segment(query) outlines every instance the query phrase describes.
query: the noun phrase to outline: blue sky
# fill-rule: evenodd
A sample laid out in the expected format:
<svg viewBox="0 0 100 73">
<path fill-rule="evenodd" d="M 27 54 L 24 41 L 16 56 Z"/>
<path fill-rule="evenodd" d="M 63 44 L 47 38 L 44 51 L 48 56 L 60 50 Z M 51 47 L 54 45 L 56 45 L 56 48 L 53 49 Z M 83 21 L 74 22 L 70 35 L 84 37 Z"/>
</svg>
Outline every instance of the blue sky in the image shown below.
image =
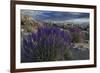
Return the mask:
<svg viewBox="0 0 100 73">
<path fill-rule="evenodd" d="M 21 10 L 21 14 L 30 16 L 34 18 L 35 19 L 45 21 L 49 20 L 54 21 L 66 21 L 73 22 L 71 21 L 76 22 L 89 22 L 89 13 L 85 13 L 75 12 L 67 12 L 53 11 L 41 11 L 37 10 L 39 11 L 35 10 Z"/>
</svg>

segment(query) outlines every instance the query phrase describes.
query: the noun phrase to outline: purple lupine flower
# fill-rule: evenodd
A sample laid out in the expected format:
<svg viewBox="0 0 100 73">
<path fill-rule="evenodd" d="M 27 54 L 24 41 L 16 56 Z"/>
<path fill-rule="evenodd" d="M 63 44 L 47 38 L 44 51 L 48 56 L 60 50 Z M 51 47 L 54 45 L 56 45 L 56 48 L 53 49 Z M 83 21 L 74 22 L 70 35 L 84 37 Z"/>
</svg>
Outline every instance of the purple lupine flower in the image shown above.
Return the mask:
<svg viewBox="0 0 100 73">
<path fill-rule="evenodd" d="M 22 42 L 23 42 L 22 48 L 23 48 L 25 52 L 26 50 L 29 57 L 27 57 L 27 59 L 30 59 L 26 62 L 30 62 L 31 59 L 31 62 L 47 61 L 58 60 L 62 60 L 64 59 L 65 49 L 66 51 L 69 47 L 70 49 L 71 44 L 70 46 L 71 42 L 71 36 L 69 32 L 68 31 L 60 30 L 60 28 L 51 26 L 50 27 L 46 26 L 47 27 L 41 27 L 37 29 L 39 30 L 35 33 L 32 33 L 25 37 L 24 38 Z M 26 57 L 27 56 L 23 56 L 23 58 L 26 58 Z M 22 63 L 23 61 L 24 60 L 26 59 L 22 59 Z"/>
</svg>

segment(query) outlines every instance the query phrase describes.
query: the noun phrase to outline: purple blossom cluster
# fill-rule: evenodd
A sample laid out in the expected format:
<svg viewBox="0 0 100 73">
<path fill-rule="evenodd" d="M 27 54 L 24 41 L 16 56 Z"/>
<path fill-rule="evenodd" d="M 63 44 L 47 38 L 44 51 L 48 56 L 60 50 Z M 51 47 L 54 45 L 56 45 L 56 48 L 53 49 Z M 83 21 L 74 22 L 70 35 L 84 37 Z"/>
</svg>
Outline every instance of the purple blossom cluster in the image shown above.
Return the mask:
<svg viewBox="0 0 100 73">
<path fill-rule="evenodd" d="M 72 46 L 72 37 L 69 30 L 64 30 L 58 27 L 50 26 L 51 27 L 45 26 L 47 27 L 41 27 L 37 29 L 39 30 L 35 33 L 32 33 L 27 36 L 23 37 L 22 41 L 21 58 L 21 62 L 36 62 L 49 61 L 53 61 L 64 60 L 68 60 L 72 58 L 70 52 L 70 50 L 69 50 Z"/>
</svg>

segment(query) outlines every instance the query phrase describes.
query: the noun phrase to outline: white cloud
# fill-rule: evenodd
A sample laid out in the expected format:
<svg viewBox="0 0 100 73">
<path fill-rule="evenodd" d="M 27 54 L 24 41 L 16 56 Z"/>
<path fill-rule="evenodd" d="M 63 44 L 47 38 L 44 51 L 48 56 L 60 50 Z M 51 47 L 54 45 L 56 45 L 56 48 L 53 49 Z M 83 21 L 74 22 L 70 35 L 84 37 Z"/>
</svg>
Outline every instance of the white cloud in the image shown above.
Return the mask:
<svg viewBox="0 0 100 73">
<path fill-rule="evenodd" d="M 77 12 L 70 12 L 70 14 L 75 15 L 81 15 L 81 13 Z"/>
<path fill-rule="evenodd" d="M 89 18 L 79 18 L 75 19 L 68 20 L 65 22 L 70 22 L 81 23 L 89 23 Z"/>
<path fill-rule="evenodd" d="M 57 23 L 75 23 L 78 24 L 76 23 L 80 24 L 85 23 L 89 23 L 89 18 L 76 18 L 76 19 L 64 20 L 55 21 L 51 20 L 52 22 Z M 50 20 L 45 20 L 45 22 L 48 22 Z"/>
</svg>

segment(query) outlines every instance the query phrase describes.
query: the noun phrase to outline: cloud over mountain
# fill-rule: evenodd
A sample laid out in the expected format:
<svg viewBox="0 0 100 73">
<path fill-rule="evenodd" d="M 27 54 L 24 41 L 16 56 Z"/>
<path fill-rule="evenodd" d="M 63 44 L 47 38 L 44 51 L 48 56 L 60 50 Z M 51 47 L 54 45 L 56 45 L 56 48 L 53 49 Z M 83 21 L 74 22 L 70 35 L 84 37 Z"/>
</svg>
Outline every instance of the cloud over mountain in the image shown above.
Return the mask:
<svg viewBox="0 0 100 73">
<path fill-rule="evenodd" d="M 82 23 L 86 22 L 89 23 L 89 13 L 75 12 L 64 12 L 58 11 L 60 12 L 56 11 L 46 11 L 40 10 L 42 11 L 38 10 L 21 10 L 21 14 L 30 16 L 34 18 L 35 19 L 45 21 L 49 21 L 47 20 L 54 21 L 59 21 L 57 22 L 62 21 L 76 22 L 81 23 L 82 21 Z"/>
</svg>

